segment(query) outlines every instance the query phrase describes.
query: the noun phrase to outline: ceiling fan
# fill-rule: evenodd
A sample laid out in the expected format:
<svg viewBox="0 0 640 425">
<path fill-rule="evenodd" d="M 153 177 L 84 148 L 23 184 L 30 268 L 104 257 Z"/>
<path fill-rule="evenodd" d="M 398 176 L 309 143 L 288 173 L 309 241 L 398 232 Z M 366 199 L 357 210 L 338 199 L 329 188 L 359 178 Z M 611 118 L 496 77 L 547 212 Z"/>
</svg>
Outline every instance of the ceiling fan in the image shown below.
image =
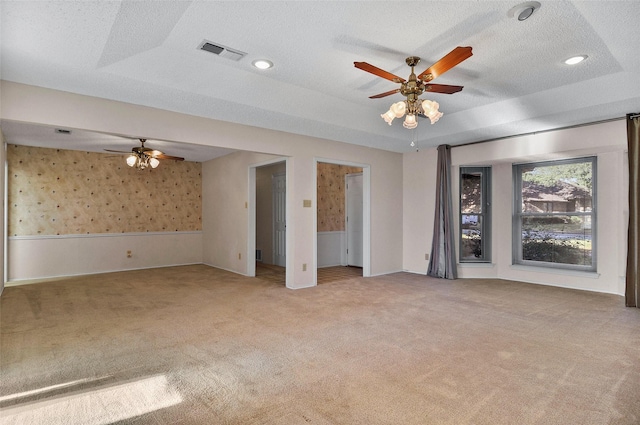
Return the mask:
<svg viewBox="0 0 640 425">
<path fill-rule="evenodd" d="M 378 76 L 400 84 L 399 88 L 386 92 L 371 96 L 371 100 L 399 93 L 406 97 L 406 101 L 394 103 L 387 113 L 381 115 L 390 126 L 394 118 L 400 118 L 406 113 L 404 127 L 413 128 L 417 127 L 416 115 L 421 115 L 429 117 L 433 125 L 442 115 L 438 110 L 439 106 L 437 102 L 428 100 L 420 101 L 419 96 L 425 92 L 451 94 L 461 91 L 464 87 L 454 85 L 432 84 L 431 81 L 457 65 L 472 56 L 472 48 L 459 46 L 417 76 L 414 71 L 414 67 L 420 62 L 420 58 L 416 56 L 406 58 L 407 65 L 411 67 L 411 74 L 407 80 L 365 62 L 354 62 L 355 67 Z"/>
<path fill-rule="evenodd" d="M 143 170 L 150 166 L 152 168 L 156 168 L 159 164 L 159 159 L 166 159 L 179 161 L 183 161 L 184 158 L 175 156 L 167 155 L 160 151 L 145 147 L 146 139 L 139 139 L 141 146 L 133 147 L 130 152 L 107 149 L 103 149 L 108 152 L 129 154 L 126 161 L 130 167 L 134 167 L 140 170 Z"/>
</svg>

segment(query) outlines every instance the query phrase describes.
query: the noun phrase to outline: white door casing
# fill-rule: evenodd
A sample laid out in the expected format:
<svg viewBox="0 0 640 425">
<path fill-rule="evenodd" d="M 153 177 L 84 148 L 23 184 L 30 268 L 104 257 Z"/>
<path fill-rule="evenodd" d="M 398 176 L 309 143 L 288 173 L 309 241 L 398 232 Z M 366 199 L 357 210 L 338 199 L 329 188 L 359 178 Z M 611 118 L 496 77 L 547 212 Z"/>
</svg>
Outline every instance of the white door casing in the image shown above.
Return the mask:
<svg viewBox="0 0 640 425">
<path fill-rule="evenodd" d="M 345 210 L 346 216 L 345 221 L 347 253 L 347 265 L 352 266 L 363 267 L 363 173 L 345 174 Z"/>
</svg>

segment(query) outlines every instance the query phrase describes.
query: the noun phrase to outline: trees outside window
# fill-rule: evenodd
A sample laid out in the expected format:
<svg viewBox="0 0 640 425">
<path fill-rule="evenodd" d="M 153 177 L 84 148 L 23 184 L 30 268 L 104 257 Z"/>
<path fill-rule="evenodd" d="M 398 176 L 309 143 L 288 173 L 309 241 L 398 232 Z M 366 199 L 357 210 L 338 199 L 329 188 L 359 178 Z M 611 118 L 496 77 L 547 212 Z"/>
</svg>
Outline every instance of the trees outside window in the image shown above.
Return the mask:
<svg viewBox="0 0 640 425">
<path fill-rule="evenodd" d="M 514 212 L 513 233 L 514 263 L 521 264 L 596 271 L 595 241 L 596 205 L 595 198 L 596 157 L 567 160 L 514 165 Z"/>
<path fill-rule="evenodd" d="M 491 233 L 490 229 L 491 225 L 490 214 L 491 204 L 490 187 L 490 167 L 460 167 L 460 225 L 459 262 L 491 262 L 491 246 L 490 241 Z"/>
</svg>

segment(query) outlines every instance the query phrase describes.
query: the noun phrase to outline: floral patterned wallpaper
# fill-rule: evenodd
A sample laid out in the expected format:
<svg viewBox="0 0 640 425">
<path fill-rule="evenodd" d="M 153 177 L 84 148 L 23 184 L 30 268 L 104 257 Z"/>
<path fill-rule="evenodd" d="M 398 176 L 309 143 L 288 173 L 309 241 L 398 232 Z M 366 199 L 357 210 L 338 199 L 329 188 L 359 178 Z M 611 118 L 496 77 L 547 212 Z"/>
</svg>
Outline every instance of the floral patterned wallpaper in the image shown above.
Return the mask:
<svg viewBox="0 0 640 425">
<path fill-rule="evenodd" d="M 8 230 L 10 236 L 148 232 L 191 231 L 201 230 L 202 191 L 201 164 L 193 162 L 161 161 L 159 168 L 140 171 L 126 165 L 125 155 L 118 155 L 13 145 L 7 145 L 8 178 Z"/>
<path fill-rule="evenodd" d="M 317 183 L 318 209 L 317 213 L 318 221 L 318 232 L 335 231 L 345 231 L 345 174 L 362 172 L 362 168 L 326 163 L 318 163 L 317 176 Z"/>
</svg>

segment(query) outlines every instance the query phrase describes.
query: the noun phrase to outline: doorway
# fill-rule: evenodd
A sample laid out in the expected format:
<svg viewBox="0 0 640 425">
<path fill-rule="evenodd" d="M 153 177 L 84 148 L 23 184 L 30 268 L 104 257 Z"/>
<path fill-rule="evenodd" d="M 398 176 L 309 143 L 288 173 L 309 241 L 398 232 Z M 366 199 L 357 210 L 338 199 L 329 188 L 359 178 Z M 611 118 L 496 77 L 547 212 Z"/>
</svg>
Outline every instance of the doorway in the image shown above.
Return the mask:
<svg viewBox="0 0 640 425">
<path fill-rule="evenodd" d="M 315 282 L 318 284 L 333 280 L 328 276 L 344 275 L 346 266 L 351 266 L 354 270 L 349 271 L 349 275 L 370 276 L 370 227 L 369 195 L 370 187 L 370 174 L 368 165 L 331 160 L 316 159 L 316 179 L 317 183 L 315 220 L 316 226 L 315 257 L 316 257 Z"/>
<path fill-rule="evenodd" d="M 287 214 L 287 161 L 282 159 L 271 161 L 249 167 L 249 180 L 250 186 L 248 252 L 253 255 L 248 262 L 248 274 L 270 282 L 285 285 L 287 278 L 287 234 L 286 230 Z"/>
<path fill-rule="evenodd" d="M 272 239 L 273 253 L 273 264 L 282 267 L 286 267 L 286 176 L 285 172 L 278 172 L 272 175 L 272 217 L 273 235 Z"/>
</svg>

